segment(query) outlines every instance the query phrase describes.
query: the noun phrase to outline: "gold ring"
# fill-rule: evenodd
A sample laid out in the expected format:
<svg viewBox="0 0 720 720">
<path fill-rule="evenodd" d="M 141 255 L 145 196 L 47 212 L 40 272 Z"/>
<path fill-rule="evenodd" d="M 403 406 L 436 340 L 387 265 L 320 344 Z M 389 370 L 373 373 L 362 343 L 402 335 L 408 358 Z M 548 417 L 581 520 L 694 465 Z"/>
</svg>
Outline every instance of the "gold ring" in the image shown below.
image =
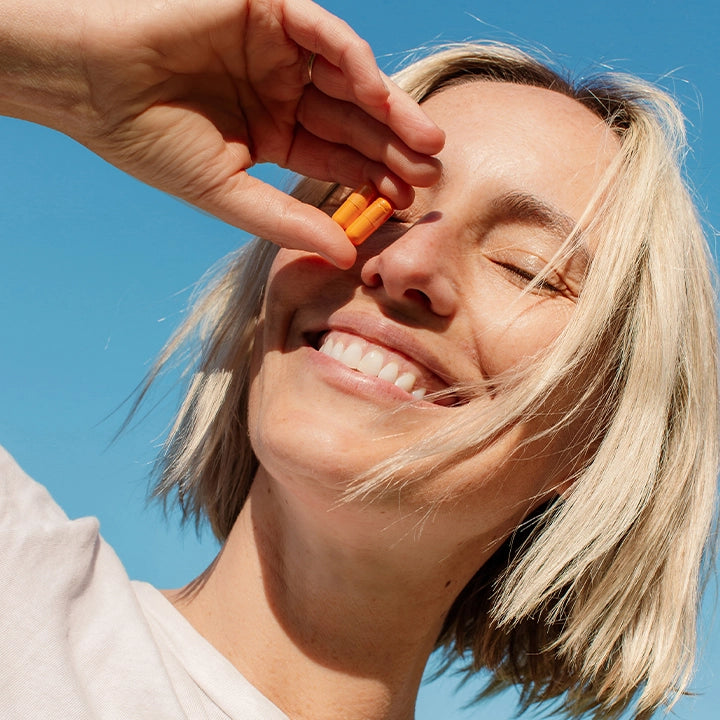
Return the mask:
<svg viewBox="0 0 720 720">
<path fill-rule="evenodd" d="M 311 53 L 308 59 L 307 63 L 308 83 L 311 84 L 313 83 L 312 76 L 313 66 L 315 61 L 316 55 L 315 53 Z"/>
</svg>

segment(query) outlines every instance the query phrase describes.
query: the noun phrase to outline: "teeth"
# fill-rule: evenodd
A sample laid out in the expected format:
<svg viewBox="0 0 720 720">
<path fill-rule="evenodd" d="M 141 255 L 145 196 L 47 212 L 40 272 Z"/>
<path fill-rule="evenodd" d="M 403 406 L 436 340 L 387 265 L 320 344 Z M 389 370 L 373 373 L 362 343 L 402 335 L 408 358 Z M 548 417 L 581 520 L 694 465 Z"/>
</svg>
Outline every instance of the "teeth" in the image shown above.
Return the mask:
<svg viewBox="0 0 720 720">
<path fill-rule="evenodd" d="M 344 345 L 342 341 L 339 341 L 333 345 L 330 354 L 334 359 L 340 360 L 344 351 Z"/>
<path fill-rule="evenodd" d="M 358 369 L 359 364 L 362 357 L 362 346 L 358 343 L 352 342 L 344 351 L 339 360 L 352 369 Z"/>
<path fill-rule="evenodd" d="M 389 382 L 394 383 L 397 378 L 399 374 L 399 368 L 396 362 L 390 362 L 377 374 L 378 378 L 385 380 Z"/>
<path fill-rule="evenodd" d="M 407 392 L 411 391 L 414 385 L 416 380 L 416 376 L 410 372 L 406 372 L 401 375 L 395 380 L 394 384 Z"/>
<path fill-rule="evenodd" d="M 374 376 L 378 376 L 384 365 L 384 357 L 382 353 L 376 350 L 371 350 L 361 359 L 357 367 L 359 371 L 367 375 Z"/>
<path fill-rule="evenodd" d="M 401 374 L 398 364 L 392 360 L 385 365 L 385 356 L 380 350 L 372 349 L 363 355 L 362 344 L 352 341 L 346 348 L 341 340 L 334 342 L 331 338 L 327 338 L 319 349 L 323 353 L 341 362 L 348 367 L 369 376 L 375 377 L 393 384 L 406 392 L 410 393 L 415 400 L 422 400 L 426 393 L 426 388 L 419 388 L 413 389 L 418 377 L 413 372 L 405 372 Z"/>
</svg>

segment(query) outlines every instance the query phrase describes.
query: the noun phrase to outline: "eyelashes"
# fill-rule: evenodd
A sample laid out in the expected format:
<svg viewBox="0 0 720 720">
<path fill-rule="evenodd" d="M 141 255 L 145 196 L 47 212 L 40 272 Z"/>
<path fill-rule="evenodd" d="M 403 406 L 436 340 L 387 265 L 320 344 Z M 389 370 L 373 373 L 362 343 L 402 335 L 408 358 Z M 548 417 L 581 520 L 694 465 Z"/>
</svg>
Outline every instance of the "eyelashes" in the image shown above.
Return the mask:
<svg viewBox="0 0 720 720">
<path fill-rule="evenodd" d="M 490 261 L 505 274 L 509 281 L 518 286 L 523 290 L 529 288 L 531 292 L 543 295 L 568 295 L 569 291 L 567 286 L 560 276 L 556 272 L 552 270 L 543 277 L 543 272 L 534 272 L 520 265 L 508 261 L 492 260 Z"/>
</svg>

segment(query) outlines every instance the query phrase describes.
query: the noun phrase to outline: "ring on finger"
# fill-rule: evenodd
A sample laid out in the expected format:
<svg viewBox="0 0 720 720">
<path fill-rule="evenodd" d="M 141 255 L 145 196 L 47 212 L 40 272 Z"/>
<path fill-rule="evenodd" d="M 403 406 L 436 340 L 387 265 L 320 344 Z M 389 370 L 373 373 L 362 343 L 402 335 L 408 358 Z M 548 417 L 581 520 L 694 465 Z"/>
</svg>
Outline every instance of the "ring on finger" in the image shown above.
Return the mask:
<svg viewBox="0 0 720 720">
<path fill-rule="evenodd" d="M 315 53 L 311 53 L 308 58 L 307 63 L 308 84 L 312 84 L 313 80 L 312 76 L 314 63 L 315 61 L 316 55 Z"/>
</svg>

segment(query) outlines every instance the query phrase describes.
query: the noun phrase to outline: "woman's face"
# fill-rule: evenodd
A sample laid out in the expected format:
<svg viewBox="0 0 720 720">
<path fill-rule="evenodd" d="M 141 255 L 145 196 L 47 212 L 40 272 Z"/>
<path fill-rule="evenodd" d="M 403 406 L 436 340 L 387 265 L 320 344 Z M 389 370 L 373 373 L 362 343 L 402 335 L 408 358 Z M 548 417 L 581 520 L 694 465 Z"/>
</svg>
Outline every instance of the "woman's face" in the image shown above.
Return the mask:
<svg viewBox="0 0 720 720">
<path fill-rule="evenodd" d="M 537 288 L 523 295 L 527 282 L 545 267 L 582 214 L 619 145 L 602 120 L 575 101 L 549 90 L 503 83 L 477 82 L 445 89 L 425 102 L 423 107 L 448 136 L 440 157 L 445 168 L 441 181 L 432 188 L 418 190 L 414 204 L 391 219 L 362 246 L 354 268 L 342 272 L 313 254 L 281 249 L 271 269 L 264 312 L 256 341 L 255 373 L 250 394 L 250 434 L 257 456 L 269 475 L 301 495 L 334 502 L 355 477 L 428 433 L 481 411 L 502 392 L 500 380 L 548 346 L 564 328 L 574 310 L 592 248 L 587 245 L 551 273 Z M 411 512 L 432 502 L 447 508 L 456 532 L 503 534 L 562 482 L 557 455 L 545 441 L 541 449 L 521 445 L 529 430 L 520 426 L 453 471 L 442 473 L 421 487 L 413 486 L 391 501 Z M 457 383 L 483 385 L 485 394 L 469 403 L 432 402 L 432 393 Z"/>
</svg>

